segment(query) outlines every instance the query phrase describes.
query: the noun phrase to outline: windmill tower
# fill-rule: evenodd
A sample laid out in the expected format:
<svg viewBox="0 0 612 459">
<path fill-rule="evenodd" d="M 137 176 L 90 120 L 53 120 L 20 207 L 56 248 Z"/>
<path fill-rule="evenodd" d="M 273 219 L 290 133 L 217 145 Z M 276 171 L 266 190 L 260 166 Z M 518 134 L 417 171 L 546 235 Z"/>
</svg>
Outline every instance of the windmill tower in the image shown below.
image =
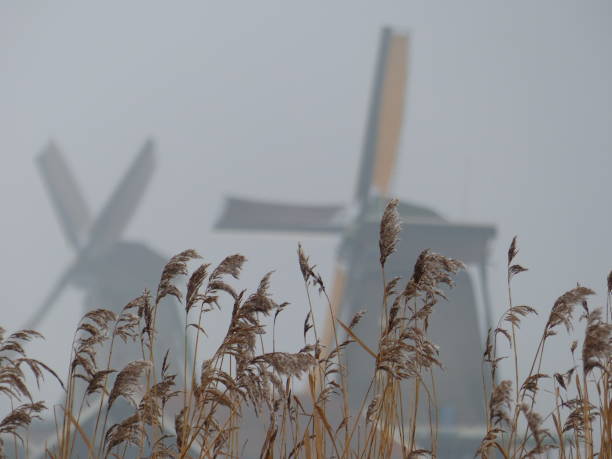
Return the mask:
<svg viewBox="0 0 612 459">
<path fill-rule="evenodd" d="M 353 204 L 349 205 L 297 205 L 286 203 L 264 202 L 232 197 L 226 200 L 224 210 L 215 228 L 225 230 L 339 234 L 341 239 L 331 301 L 339 317 L 350 317 L 359 310 L 368 309 L 370 318 L 360 325 L 358 335 L 369 345 L 375 347 L 379 331 L 377 319 L 382 290 L 378 260 L 378 231 L 382 213 L 389 199 L 390 186 L 396 163 L 403 117 L 407 75 L 408 37 L 385 27 L 382 31 L 359 171 Z M 482 425 L 484 413 L 480 364 L 485 332 L 491 323 L 486 271 L 489 241 L 495 236 L 495 227 L 482 224 L 449 222 L 432 209 L 406 201 L 397 206 L 403 223 L 402 237 L 397 252 L 385 267 L 388 277 L 410 275 L 410 269 L 421 251 L 428 248 L 466 263 L 471 268 L 457 277 L 457 284 L 449 296 L 449 304 L 441 303 L 433 314 L 429 329 L 432 341 L 440 346 L 441 359 L 447 370 L 438 377 L 437 392 L 440 414 L 440 440 L 446 429 L 454 439 L 460 430 Z M 357 408 L 370 380 L 374 363 L 360 347 L 348 351 L 349 387 L 353 409 Z"/>
</svg>

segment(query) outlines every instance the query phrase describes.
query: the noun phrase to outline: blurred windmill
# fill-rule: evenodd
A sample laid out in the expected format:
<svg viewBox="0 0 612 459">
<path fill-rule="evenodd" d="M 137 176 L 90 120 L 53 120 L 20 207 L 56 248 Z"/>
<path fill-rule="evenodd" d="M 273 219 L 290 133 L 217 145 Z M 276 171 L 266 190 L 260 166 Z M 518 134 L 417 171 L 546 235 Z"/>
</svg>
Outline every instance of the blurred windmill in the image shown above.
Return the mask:
<svg viewBox="0 0 612 459">
<path fill-rule="evenodd" d="M 354 202 L 350 205 L 300 205 L 256 201 L 232 197 L 227 199 L 223 212 L 215 227 L 220 230 L 267 231 L 341 234 L 341 240 L 331 299 L 338 316 L 349 317 L 361 309 L 370 309 L 371 318 L 361 325 L 358 334 L 368 344 L 374 347 L 380 328 L 376 320 L 382 290 L 378 261 L 378 233 L 380 218 L 389 198 L 390 184 L 395 168 L 403 116 L 407 74 L 408 37 L 385 28 L 382 32 Z M 454 432 L 461 426 L 476 426 L 483 422 L 483 402 L 480 363 L 485 332 L 491 323 L 486 271 L 488 253 L 487 246 L 496 229 L 489 225 L 449 222 L 429 208 L 404 201 L 397 206 L 403 222 L 403 230 L 398 252 L 385 268 L 389 278 L 398 275 L 406 276 L 419 253 L 426 248 L 461 260 L 473 269 L 459 275 L 455 289 L 449 294 L 450 305 L 442 304 L 433 315 L 429 328 L 434 342 L 439 345 L 446 370 L 437 383 L 438 404 L 441 408 L 441 435 L 445 427 Z M 370 380 L 373 365 L 363 365 L 370 358 L 357 346 L 348 354 L 349 392 L 354 394 L 354 404 L 360 401 Z M 328 323 L 327 342 L 331 339 L 330 327 Z"/>
<path fill-rule="evenodd" d="M 154 142 L 147 140 L 97 217 L 93 218 L 75 179 L 57 146 L 51 142 L 37 158 L 37 165 L 67 241 L 76 254 L 72 262 L 59 277 L 42 304 L 31 316 L 23 328 L 34 329 L 49 316 L 65 288 L 75 287 L 85 292 L 84 309 L 105 308 L 118 312 L 131 300 L 140 295 L 146 287 L 154 293 L 167 259 L 143 243 L 123 240 L 122 236 L 144 194 L 155 168 Z M 156 358 L 161 359 L 168 349 L 175 351 L 183 348 L 184 321 L 176 301 L 159 308 L 156 323 L 163 324 L 164 332 L 158 334 L 156 342 Z M 121 368 L 130 361 L 142 358 L 135 346 L 124 345 L 120 342 L 115 344 L 120 350 L 113 353 L 113 367 Z M 55 444 L 56 432 L 40 424 L 33 432 L 34 445 Z M 95 411 L 85 411 L 80 423 L 84 430 L 92 433 L 96 420 Z M 110 416 L 121 421 L 132 413 L 129 404 L 120 402 Z M 85 457 L 88 453 L 86 445 L 79 440 L 75 448 L 78 456 Z M 182 370 L 182 365 L 177 365 L 173 370 L 179 375 Z M 39 451 L 41 457 L 46 456 L 45 449 Z M 98 355 L 99 361 L 107 361 L 104 357 Z"/>
<path fill-rule="evenodd" d="M 139 242 L 122 240 L 122 235 L 141 200 L 155 168 L 154 142 L 147 140 L 97 218 L 93 219 L 76 181 L 57 146 L 51 142 L 37 158 L 37 165 L 67 241 L 76 253 L 74 260 L 62 273 L 40 307 L 30 317 L 24 328 L 34 329 L 51 314 L 60 295 L 66 287 L 73 286 L 85 291 L 85 309 L 106 308 L 117 311 L 147 288 L 154 292 L 166 259 L 144 244 Z M 164 333 L 159 336 L 177 337 L 183 334 L 183 325 L 177 307 L 160 308 L 159 322 L 178 333 Z M 160 343 L 164 348 L 172 347 L 173 342 Z"/>
</svg>

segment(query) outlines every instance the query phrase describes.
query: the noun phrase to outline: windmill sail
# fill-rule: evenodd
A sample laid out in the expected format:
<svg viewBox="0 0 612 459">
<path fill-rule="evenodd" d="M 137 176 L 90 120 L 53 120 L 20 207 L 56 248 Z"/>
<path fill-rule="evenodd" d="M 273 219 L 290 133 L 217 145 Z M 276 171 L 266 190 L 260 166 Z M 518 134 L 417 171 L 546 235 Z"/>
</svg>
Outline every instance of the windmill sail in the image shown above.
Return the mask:
<svg viewBox="0 0 612 459">
<path fill-rule="evenodd" d="M 91 224 L 91 218 L 89 210 L 76 181 L 55 143 L 50 143 L 37 158 L 37 164 L 66 238 L 72 247 L 78 249 L 84 244 Z"/>
<path fill-rule="evenodd" d="M 228 198 L 222 215 L 216 225 L 216 229 L 232 230 L 308 232 L 337 233 L 344 229 L 343 206 L 335 205 L 318 206 L 314 205 L 296 205 L 258 201 L 236 198 Z"/>
<path fill-rule="evenodd" d="M 35 330 L 48 315 L 53 306 L 57 303 L 57 300 L 65 287 L 68 285 L 74 273 L 74 265 L 72 265 L 67 269 L 65 270 L 45 298 L 43 302 L 34 313 L 33 312 L 21 328 L 26 329 Z"/>
<path fill-rule="evenodd" d="M 87 249 L 88 253 L 101 253 L 119 240 L 143 195 L 147 185 L 153 173 L 155 162 L 153 141 L 149 139 L 145 143 L 137 157 L 133 162 L 92 227 Z"/>
<path fill-rule="evenodd" d="M 384 28 L 382 34 L 369 111 L 356 192 L 356 198 L 358 202 L 363 202 L 371 192 L 385 196 L 388 193 L 398 150 L 403 117 L 407 70 L 408 36 L 395 33 L 389 28 Z"/>
</svg>

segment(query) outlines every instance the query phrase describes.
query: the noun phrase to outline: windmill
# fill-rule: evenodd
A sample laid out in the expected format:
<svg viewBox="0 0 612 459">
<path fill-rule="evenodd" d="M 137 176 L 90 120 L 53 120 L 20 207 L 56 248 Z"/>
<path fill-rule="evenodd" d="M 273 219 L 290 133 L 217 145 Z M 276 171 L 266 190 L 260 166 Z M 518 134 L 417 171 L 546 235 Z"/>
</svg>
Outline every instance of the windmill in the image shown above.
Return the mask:
<svg viewBox="0 0 612 459">
<path fill-rule="evenodd" d="M 102 307 L 118 311 L 131 300 L 140 294 L 145 287 L 154 292 L 167 259 L 141 242 L 122 240 L 122 235 L 142 198 L 155 169 L 154 142 L 147 140 L 97 217 L 93 219 L 77 183 L 58 147 L 50 142 L 37 158 L 37 165 L 55 211 L 67 241 L 76 254 L 73 261 L 62 273 L 40 307 L 31 316 L 24 327 L 28 329 L 35 329 L 52 311 L 65 287 L 72 286 L 85 291 L 85 310 Z M 178 331 L 160 334 L 161 341 L 166 336 L 170 339 L 175 339 L 183 333 L 184 325 L 178 307 L 175 303 L 174 307 L 160 308 L 159 320 L 170 330 Z M 175 348 L 171 342 L 159 342 L 163 348 L 180 349 L 182 344 Z"/>
<path fill-rule="evenodd" d="M 224 230 L 339 234 L 341 238 L 331 298 L 332 306 L 340 317 L 349 317 L 365 307 L 375 318 L 382 291 L 378 261 L 378 232 L 380 219 L 388 200 L 400 139 L 406 87 L 408 51 L 408 36 L 384 27 L 381 36 L 359 173 L 353 203 L 349 205 L 302 205 L 258 201 L 233 197 L 227 199 L 216 229 Z M 441 347 L 441 358 L 446 368 L 445 374 L 438 378 L 437 389 L 440 412 L 441 435 L 446 427 L 455 436 L 458 429 L 482 425 L 483 401 L 480 364 L 484 334 L 491 323 L 486 269 L 488 254 L 487 245 L 496 232 L 491 225 L 449 222 L 432 209 L 409 202 L 400 202 L 398 208 L 403 224 L 402 238 L 396 254 L 385 268 L 388 276 L 407 276 L 419 253 L 426 248 L 462 260 L 471 270 L 458 275 L 456 288 L 449 295 L 450 304 L 444 304 L 434 312 L 429 328 L 432 340 Z M 349 393 L 356 394 L 351 403 L 357 406 L 368 385 L 373 366 L 363 364 L 369 361 L 364 351 L 357 347 L 348 353 Z M 369 346 L 374 346 L 380 329 L 377 321 L 372 318 L 359 329 L 359 335 Z M 331 341 L 331 333 L 328 329 L 327 341 Z"/>
<path fill-rule="evenodd" d="M 119 312 L 123 306 L 136 297 L 146 288 L 154 292 L 167 259 L 141 242 L 122 240 L 122 235 L 142 198 L 155 168 L 154 142 L 147 140 L 97 217 L 93 218 L 75 179 L 57 146 L 51 142 L 37 158 L 37 165 L 67 241 L 75 253 L 74 259 L 59 277 L 42 304 L 26 323 L 24 329 L 36 329 L 41 322 L 51 314 L 62 292 L 68 287 L 75 287 L 85 292 L 85 309 L 106 308 Z M 167 349 L 177 350 L 183 348 L 184 323 L 177 303 L 173 302 L 158 310 L 157 323 L 163 324 L 164 332 L 159 334 L 156 344 L 160 351 L 155 353 L 160 359 Z M 130 350 L 137 347 L 124 346 L 121 352 L 114 352 L 114 365 L 120 368 L 128 362 L 142 357 Z M 116 411 L 119 419 L 127 417 L 121 407 Z M 40 436 L 51 434 L 51 442 L 56 437 L 54 432 L 40 432 Z M 83 424 L 87 431 L 93 431 L 88 424 L 84 419 Z M 180 373 L 181 369 L 179 364 L 173 371 Z"/>
</svg>

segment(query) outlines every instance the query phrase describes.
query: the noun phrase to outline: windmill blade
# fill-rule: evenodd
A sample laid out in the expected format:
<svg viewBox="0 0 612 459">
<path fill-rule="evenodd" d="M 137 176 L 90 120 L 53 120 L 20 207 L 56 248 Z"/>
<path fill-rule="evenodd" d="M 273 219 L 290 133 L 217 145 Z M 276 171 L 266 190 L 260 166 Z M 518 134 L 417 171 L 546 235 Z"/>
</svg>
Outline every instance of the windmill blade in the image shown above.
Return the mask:
<svg viewBox="0 0 612 459">
<path fill-rule="evenodd" d="M 155 164 L 153 140 L 148 139 L 110 198 L 95 222 L 90 233 L 90 238 L 87 248 L 88 254 L 101 253 L 117 241 L 128 224 L 145 191 L 146 187 L 152 176 Z"/>
<path fill-rule="evenodd" d="M 35 312 L 31 314 L 29 318 L 21 328 L 22 329 L 35 330 L 42 321 L 48 316 L 52 309 L 57 304 L 56 301 L 69 282 L 74 272 L 74 264 L 67 269 L 63 273 L 45 299 Z"/>
<path fill-rule="evenodd" d="M 229 230 L 287 231 L 292 232 L 312 232 L 335 233 L 342 231 L 346 225 L 343 216 L 343 207 L 339 205 L 328 205 L 324 206 L 310 205 L 296 205 L 255 201 L 237 198 L 226 198 L 225 207 L 222 215 L 215 226 L 216 229 Z"/>
<path fill-rule="evenodd" d="M 372 93 L 356 193 L 357 202 L 362 202 L 372 193 L 384 195 L 388 193 L 398 151 L 403 116 L 407 71 L 408 36 L 395 33 L 389 28 L 384 28 L 382 34 Z"/>
<path fill-rule="evenodd" d="M 37 165 L 66 238 L 70 245 L 77 250 L 83 246 L 91 224 L 91 218 L 89 210 L 76 181 L 57 146 L 51 141 L 36 159 Z"/>
</svg>

